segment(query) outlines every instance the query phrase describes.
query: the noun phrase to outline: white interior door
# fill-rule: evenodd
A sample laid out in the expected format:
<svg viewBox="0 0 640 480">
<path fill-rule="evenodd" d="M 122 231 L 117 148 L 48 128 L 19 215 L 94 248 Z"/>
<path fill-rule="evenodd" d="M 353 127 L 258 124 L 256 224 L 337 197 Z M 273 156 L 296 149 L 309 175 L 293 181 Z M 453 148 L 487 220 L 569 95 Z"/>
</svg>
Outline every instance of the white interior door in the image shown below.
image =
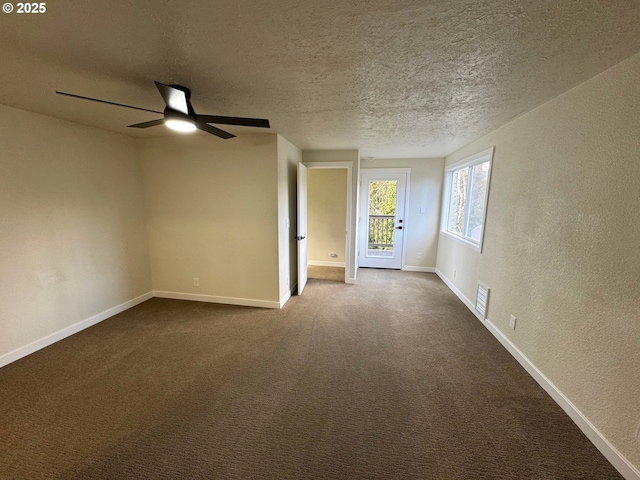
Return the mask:
<svg viewBox="0 0 640 480">
<path fill-rule="evenodd" d="M 307 281 L 307 190 L 307 168 L 302 164 L 298 163 L 297 200 L 297 234 L 296 238 L 298 247 L 298 285 L 297 290 L 299 296 L 303 291 Z"/>
<path fill-rule="evenodd" d="M 405 210 L 407 174 L 403 172 L 399 173 L 362 173 L 359 227 L 359 267 L 401 269 L 405 227 Z"/>
</svg>

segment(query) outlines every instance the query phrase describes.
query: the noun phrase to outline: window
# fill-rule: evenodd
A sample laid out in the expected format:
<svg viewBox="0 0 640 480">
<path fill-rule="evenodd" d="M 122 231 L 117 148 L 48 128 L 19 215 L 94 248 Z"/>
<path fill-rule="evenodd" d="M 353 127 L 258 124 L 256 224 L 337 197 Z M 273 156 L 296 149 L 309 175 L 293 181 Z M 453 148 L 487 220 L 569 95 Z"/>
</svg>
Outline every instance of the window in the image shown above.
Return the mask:
<svg viewBox="0 0 640 480">
<path fill-rule="evenodd" d="M 446 168 L 443 210 L 442 233 L 463 243 L 481 252 L 484 229 L 485 216 L 488 196 L 493 149 L 493 147 Z"/>
</svg>

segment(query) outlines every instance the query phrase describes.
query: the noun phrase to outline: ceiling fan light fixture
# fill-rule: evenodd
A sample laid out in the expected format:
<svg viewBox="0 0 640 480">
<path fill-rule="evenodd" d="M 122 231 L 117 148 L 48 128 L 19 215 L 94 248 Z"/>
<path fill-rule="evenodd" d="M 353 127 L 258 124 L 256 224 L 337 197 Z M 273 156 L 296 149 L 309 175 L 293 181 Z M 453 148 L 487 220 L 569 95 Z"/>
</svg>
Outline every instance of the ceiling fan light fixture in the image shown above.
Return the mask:
<svg viewBox="0 0 640 480">
<path fill-rule="evenodd" d="M 175 131 L 183 133 L 190 133 L 196 131 L 197 129 L 196 125 L 192 122 L 186 120 L 171 118 L 173 119 L 168 119 L 164 122 L 167 127 Z"/>
<path fill-rule="evenodd" d="M 196 114 L 190 102 L 191 93 L 188 88 L 180 85 L 168 85 L 155 81 L 155 85 L 163 98 L 166 106 L 163 112 L 114 102 L 57 91 L 56 94 L 102 103 L 138 110 L 146 111 L 151 113 L 162 114 L 162 118 L 129 125 L 128 128 L 147 128 L 165 124 L 168 128 L 181 133 L 190 133 L 199 130 L 216 136 L 222 139 L 229 139 L 237 136 L 210 124 L 245 126 L 263 128 L 271 128 L 268 119 L 264 119 L 213 115 L 200 115 Z"/>
</svg>

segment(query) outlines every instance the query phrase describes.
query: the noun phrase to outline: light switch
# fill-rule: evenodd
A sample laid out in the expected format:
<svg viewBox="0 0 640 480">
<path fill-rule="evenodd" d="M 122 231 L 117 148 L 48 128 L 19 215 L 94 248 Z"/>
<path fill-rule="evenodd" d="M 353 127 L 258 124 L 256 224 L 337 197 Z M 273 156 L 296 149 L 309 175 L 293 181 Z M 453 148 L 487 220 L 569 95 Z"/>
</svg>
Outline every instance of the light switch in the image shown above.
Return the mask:
<svg viewBox="0 0 640 480">
<path fill-rule="evenodd" d="M 420 214 L 425 214 L 426 212 L 426 208 L 424 206 L 420 206 Z"/>
</svg>

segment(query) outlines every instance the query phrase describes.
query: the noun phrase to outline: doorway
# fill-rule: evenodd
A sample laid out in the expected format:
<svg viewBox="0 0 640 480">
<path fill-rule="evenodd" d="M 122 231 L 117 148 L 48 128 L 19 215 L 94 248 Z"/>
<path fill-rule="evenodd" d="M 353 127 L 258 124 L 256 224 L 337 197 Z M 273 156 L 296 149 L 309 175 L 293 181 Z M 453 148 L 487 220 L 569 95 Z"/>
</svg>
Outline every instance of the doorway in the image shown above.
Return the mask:
<svg viewBox="0 0 640 480">
<path fill-rule="evenodd" d="M 361 185 L 359 235 L 359 267 L 401 269 L 404 263 L 403 255 L 405 242 L 406 220 L 405 206 L 407 202 L 408 169 L 363 169 L 361 175 Z"/>
<path fill-rule="evenodd" d="M 351 220 L 355 216 L 351 213 L 352 197 L 352 162 L 309 162 L 298 166 L 298 196 L 297 200 L 298 228 L 296 239 L 298 240 L 298 294 L 302 293 L 308 277 L 308 218 L 308 170 L 325 169 L 334 170 L 338 169 L 346 172 L 346 184 L 340 188 L 346 188 L 346 201 L 343 207 L 345 213 L 343 223 L 343 237 L 344 250 L 339 249 L 338 258 L 343 250 L 344 260 L 340 259 L 344 262 L 344 272 L 342 276 L 345 283 L 354 283 L 349 275 L 350 270 L 355 281 L 355 263 L 354 258 L 355 242 L 351 240 L 352 234 L 356 230 L 351 227 Z M 324 263 L 330 266 L 334 257 L 330 254 L 327 260 L 318 263 Z M 327 188 L 335 188 L 334 185 Z"/>
<path fill-rule="evenodd" d="M 343 168 L 322 169 L 312 168 L 307 171 L 307 207 L 308 211 L 307 228 L 308 278 L 344 281 L 346 264 L 346 236 L 347 190 L 347 170 Z"/>
</svg>

